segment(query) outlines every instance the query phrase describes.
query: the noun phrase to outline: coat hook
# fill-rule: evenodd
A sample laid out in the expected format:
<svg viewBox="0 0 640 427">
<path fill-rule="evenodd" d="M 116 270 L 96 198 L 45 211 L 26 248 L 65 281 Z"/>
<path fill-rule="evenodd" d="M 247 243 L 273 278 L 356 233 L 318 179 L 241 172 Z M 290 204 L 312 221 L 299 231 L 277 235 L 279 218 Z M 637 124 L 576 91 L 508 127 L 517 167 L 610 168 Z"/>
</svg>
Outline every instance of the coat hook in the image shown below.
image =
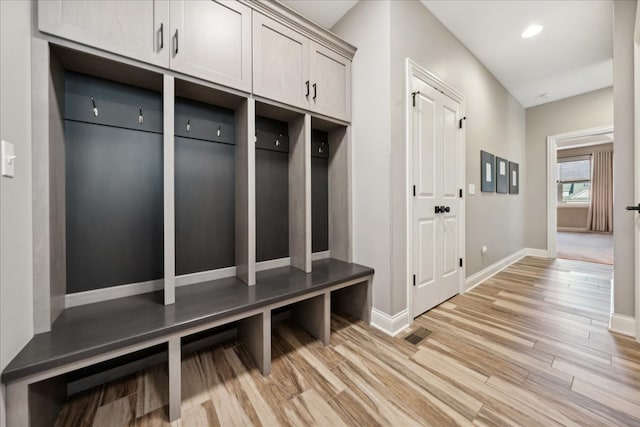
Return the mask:
<svg viewBox="0 0 640 427">
<path fill-rule="evenodd" d="M 278 138 L 276 138 L 275 144 L 276 146 L 280 146 L 280 143 L 279 138 L 283 137 L 282 136 L 282 134 L 280 134 Z"/>
<path fill-rule="evenodd" d="M 190 119 L 188 119 L 186 127 L 186 131 L 189 132 L 190 132 L 191 128 Z"/>
<path fill-rule="evenodd" d="M 324 150 L 323 149 L 323 148 L 325 144 L 326 143 L 322 142 L 318 150 L 319 153 L 322 154 Z"/>
<path fill-rule="evenodd" d="M 219 125 L 217 132 L 217 136 L 220 137 L 221 135 L 221 125 Z"/>
<path fill-rule="evenodd" d="M 93 115 L 96 117 L 98 117 L 98 110 L 95 102 L 94 97 L 91 97 L 91 99 L 93 107 L 92 112 L 93 110 Z"/>
<path fill-rule="evenodd" d="M 139 106 L 139 115 L 138 120 L 139 124 L 143 124 L 144 121 L 142 109 L 142 106 Z"/>
</svg>

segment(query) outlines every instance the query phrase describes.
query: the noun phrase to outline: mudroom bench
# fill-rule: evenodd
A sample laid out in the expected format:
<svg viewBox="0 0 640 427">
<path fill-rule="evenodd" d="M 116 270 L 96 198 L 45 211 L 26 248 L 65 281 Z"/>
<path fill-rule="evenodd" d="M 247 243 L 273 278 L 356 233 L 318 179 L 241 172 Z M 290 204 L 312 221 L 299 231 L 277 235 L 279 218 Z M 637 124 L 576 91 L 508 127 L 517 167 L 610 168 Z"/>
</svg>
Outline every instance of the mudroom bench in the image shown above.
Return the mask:
<svg viewBox="0 0 640 427">
<path fill-rule="evenodd" d="M 271 370 L 271 321 L 274 310 L 289 308 L 292 320 L 326 345 L 329 341 L 331 310 L 339 311 L 369 322 L 371 303 L 370 283 L 374 272 L 371 268 L 332 259 L 314 260 L 312 272 L 306 273 L 290 266 L 257 272 L 255 286 L 248 286 L 235 277 L 216 280 L 177 288 L 175 305 L 162 305 L 163 292 L 155 292 L 116 299 L 66 309 L 54 323 L 50 332 L 37 334 L 2 372 L 2 382 L 7 385 L 8 426 L 52 426 L 67 395 L 87 381 L 108 382 L 125 366 L 143 369 L 151 363 L 168 362 L 169 417 L 171 421 L 179 419 L 181 407 L 181 356 L 194 336 L 221 326 L 232 325 L 237 328 L 237 337 L 245 346 L 263 375 L 269 375 Z"/>
</svg>

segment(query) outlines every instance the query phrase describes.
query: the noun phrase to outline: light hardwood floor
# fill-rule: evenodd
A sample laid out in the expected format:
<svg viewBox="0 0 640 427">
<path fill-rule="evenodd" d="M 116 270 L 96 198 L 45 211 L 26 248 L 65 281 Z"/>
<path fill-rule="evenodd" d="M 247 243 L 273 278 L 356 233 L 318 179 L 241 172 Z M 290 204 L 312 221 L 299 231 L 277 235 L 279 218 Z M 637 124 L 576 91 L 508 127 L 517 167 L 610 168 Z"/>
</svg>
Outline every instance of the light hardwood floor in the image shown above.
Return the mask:
<svg viewBox="0 0 640 427">
<path fill-rule="evenodd" d="M 326 348 L 299 329 L 283 323 L 275 329 L 273 339 L 273 373 L 267 378 L 262 377 L 241 345 L 233 342 L 191 355 L 183 360 L 183 393 L 182 418 L 175 426 L 291 425 L 352 426 L 379 425 L 400 426 L 423 425 L 504 425 L 535 426 L 640 425 L 640 345 L 631 339 L 607 332 L 611 267 L 564 260 L 555 261 L 528 257 L 513 265 L 463 296 L 457 296 L 418 318 L 408 333 L 393 339 L 359 322 L 354 323 L 336 315 L 332 319 L 331 345 Z M 166 369 L 163 365 L 71 398 L 63 409 L 56 426 L 166 426 Z M 421 326 L 432 333 L 415 345 L 403 338 Z"/>
</svg>

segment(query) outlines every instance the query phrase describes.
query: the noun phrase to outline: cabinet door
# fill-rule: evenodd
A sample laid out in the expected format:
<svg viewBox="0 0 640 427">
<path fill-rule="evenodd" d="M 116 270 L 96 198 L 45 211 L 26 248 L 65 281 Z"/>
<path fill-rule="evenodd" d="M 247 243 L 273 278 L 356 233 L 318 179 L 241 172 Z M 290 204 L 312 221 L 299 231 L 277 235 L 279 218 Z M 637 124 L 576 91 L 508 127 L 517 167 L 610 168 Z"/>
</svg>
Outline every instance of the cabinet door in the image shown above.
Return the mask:
<svg viewBox="0 0 640 427">
<path fill-rule="evenodd" d="M 85 0 L 41 0 L 38 4 L 38 23 L 40 31 L 104 50 L 160 66 L 169 67 L 168 27 L 169 23 L 169 3 L 161 0 L 132 0 L 128 1 L 116 0 L 101 0 L 97 1 Z"/>
<path fill-rule="evenodd" d="M 311 81 L 312 85 L 310 97 L 310 109 L 314 112 L 347 121 L 351 120 L 351 61 L 344 57 L 316 43 L 312 43 L 311 60 Z"/>
<path fill-rule="evenodd" d="M 250 92 L 251 88 L 251 9 L 235 1 L 216 1 L 210 0 L 202 1 L 179 0 L 171 2 L 171 69 L 227 86 Z"/>
<path fill-rule="evenodd" d="M 309 106 L 307 89 L 309 85 L 309 40 L 302 35 L 254 11 L 253 16 L 253 62 L 254 66 L 253 81 L 253 92 L 257 95 L 298 107 L 307 109 Z"/>
</svg>

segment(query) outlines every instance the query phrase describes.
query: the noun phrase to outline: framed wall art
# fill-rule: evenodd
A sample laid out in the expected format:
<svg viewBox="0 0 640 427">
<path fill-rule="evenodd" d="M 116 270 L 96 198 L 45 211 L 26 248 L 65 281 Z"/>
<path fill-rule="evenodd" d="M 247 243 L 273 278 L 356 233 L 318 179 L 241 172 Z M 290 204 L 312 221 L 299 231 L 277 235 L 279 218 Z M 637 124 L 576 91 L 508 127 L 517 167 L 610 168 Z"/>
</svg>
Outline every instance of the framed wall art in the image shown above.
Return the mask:
<svg viewBox="0 0 640 427">
<path fill-rule="evenodd" d="M 519 194 L 519 183 L 520 179 L 519 174 L 519 164 L 514 162 L 509 161 L 509 194 Z"/>
<path fill-rule="evenodd" d="M 496 175 L 495 173 L 496 181 L 496 193 L 507 193 L 509 187 L 508 164 L 508 160 L 500 157 L 496 157 L 495 162 Z"/>
<path fill-rule="evenodd" d="M 495 156 L 492 154 L 481 150 L 481 192 L 494 192 L 495 186 L 495 175 L 494 171 L 495 161 Z"/>
</svg>

